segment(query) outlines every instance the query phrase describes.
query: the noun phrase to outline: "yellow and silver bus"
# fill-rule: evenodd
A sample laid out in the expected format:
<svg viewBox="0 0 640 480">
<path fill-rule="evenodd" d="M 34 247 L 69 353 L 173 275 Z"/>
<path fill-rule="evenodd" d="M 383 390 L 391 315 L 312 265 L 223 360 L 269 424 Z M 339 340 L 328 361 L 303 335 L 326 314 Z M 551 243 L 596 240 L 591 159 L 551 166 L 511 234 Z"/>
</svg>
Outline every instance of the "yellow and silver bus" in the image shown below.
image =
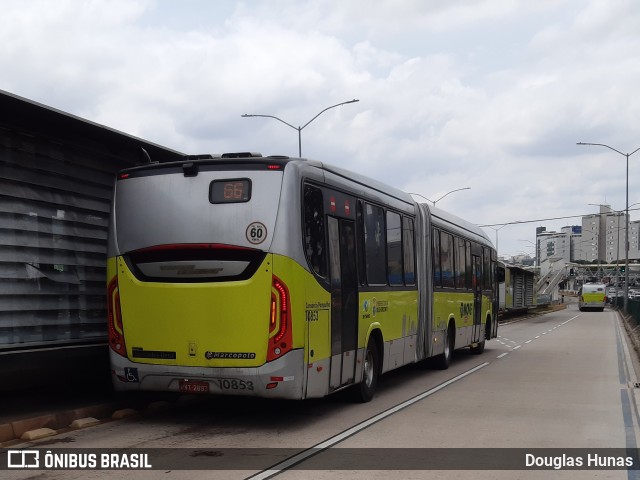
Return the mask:
<svg viewBox="0 0 640 480">
<path fill-rule="evenodd" d="M 593 309 L 601 311 L 603 312 L 607 301 L 606 292 L 606 286 L 601 283 L 586 283 L 580 287 L 577 295 L 578 297 L 578 304 L 580 312 L 589 309 Z"/>
<path fill-rule="evenodd" d="M 267 157 L 250 154 L 226 154 L 219 157 L 206 156 L 188 157 L 179 162 L 148 164 L 120 171 L 115 182 L 108 250 L 108 325 L 113 384 L 118 391 L 147 390 L 238 395 L 294 399 L 321 397 L 348 388 L 357 401 L 371 400 L 381 374 L 408 364 L 432 358 L 443 369 L 449 365 L 454 349 L 468 347 L 481 354 L 486 340 L 497 336 L 496 253 L 485 233 L 476 226 L 433 207 L 415 202 L 410 195 L 355 173 L 317 161 L 277 156 Z"/>
</svg>

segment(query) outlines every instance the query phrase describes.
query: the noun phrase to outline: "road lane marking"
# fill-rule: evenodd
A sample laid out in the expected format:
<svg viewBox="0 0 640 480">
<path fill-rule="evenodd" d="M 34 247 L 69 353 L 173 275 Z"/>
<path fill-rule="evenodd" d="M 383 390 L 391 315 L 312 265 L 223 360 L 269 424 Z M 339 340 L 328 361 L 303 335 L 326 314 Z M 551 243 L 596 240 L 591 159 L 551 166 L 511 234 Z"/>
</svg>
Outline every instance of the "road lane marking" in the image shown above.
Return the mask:
<svg viewBox="0 0 640 480">
<path fill-rule="evenodd" d="M 313 446 L 308 449 L 281 462 L 268 469 L 246 478 L 249 480 L 265 480 L 275 476 L 312 457 L 354 435 L 376 423 L 428 397 L 454 383 L 472 374 L 489 365 L 489 362 L 485 362 L 477 366 L 452 378 L 437 386 L 414 397 L 384 411 L 348 429 L 341 433 Z"/>
<path fill-rule="evenodd" d="M 508 355 L 509 353 L 510 352 L 505 352 L 497 356 L 497 360 L 498 359 L 502 358 Z"/>
<path fill-rule="evenodd" d="M 566 324 L 582 315 L 581 313 L 561 323 L 546 331 L 541 333 L 540 335 L 536 335 L 533 339 L 526 340 L 523 344 L 530 344 L 533 340 L 541 338 L 541 336 L 546 334 L 551 333 L 558 328 Z M 518 343 L 514 341 L 502 336 L 497 337 L 503 339 L 511 343 L 515 344 Z M 522 344 L 512 347 L 512 351 L 516 350 L 522 347 L 524 345 Z M 497 358 L 501 358 L 505 356 L 509 352 L 507 352 L 495 357 Z M 508 345 L 500 340 L 497 341 L 504 346 Z"/>
</svg>

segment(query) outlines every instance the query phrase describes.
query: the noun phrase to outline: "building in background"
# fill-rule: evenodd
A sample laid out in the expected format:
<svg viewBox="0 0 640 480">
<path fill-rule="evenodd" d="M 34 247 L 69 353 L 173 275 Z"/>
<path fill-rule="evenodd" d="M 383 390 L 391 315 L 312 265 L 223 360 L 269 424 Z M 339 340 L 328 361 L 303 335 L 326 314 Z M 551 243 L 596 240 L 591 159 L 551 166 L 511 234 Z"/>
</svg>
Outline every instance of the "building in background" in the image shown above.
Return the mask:
<svg viewBox="0 0 640 480">
<path fill-rule="evenodd" d="M 539 266 L 546 260 L 556 261 L 561 260 L 567 262 L 612 264 L 625 260 L 625 251 L 624 247 L 625 237 L 626 216 L 625 212 L 612 210 L 609 205 L 600 205 L 600 212 L 582 217 L 581 226 L 571 226 L 563 227 L 560 232 L 549 232 L 543 227 L 537 227 L 536 232 L 536 241 Z M 632 261 L 640 259 L 639 241 L 640 221 L 629 221 L 629 259 Z"/>
<path fill-rule="evenodd" d="M 560 232 L 541 230 L 543 229 L 537 228 L 536 247 L 538 254 L 537 262 L 540 268 L 540 272 L 541 276 L 546 275 L 549 271 L 557 269 L 556 267 L 575 261 L 576 249 L 581 241 L 581 226 L 568 226 L 562 228 Z"/>
<path fill-rule="evenodd" d="M 563 227 L 560 232 L 551 232 L 542 227 L 536 228 L 536 250 L 538 254 L 539 278 L 536 291 L 539 299 L 549 296 L 552 300 L 558 297 L 560 289 L 575 289 L 583 282 L 596 279 L 609 281 L 619 276 L 621 271 L 617 265 L 625 262 L 625 231 L 627 218 L 625 212 L 612 210 L 609 205 L 599 205 L 599 213 L 582 216 L 581 226 L 571 226 Z M 629 260 L 633 263 L 640 259 L 639 242 L 640 221 L 629 222 Z M 630 284 L 634 285 L 638 278 L 633 266 L 631 269 L 633 273 Z"/>
<path fill-rule="evenodd" d="M 639 260 L 640 258 L 640 220 L 636 221 L 630 222 L 629 227 L 629 259 Z"/>
<path fill-rule="evenodd" d="M 597 261 L 607 264 L 611 264 L 625 260 L 625 232 L 627 217 L 625 211 L 615 211 L 608 205 L 600 205 L 600 213 L 582 217 L 583 237 L 580 243 L 579 253 L 574 260 L 584 260 L 592 263 Z M 629 221 L 629 261 L 640 259 L 638 236 L 640 221 Z"/>
</svg>

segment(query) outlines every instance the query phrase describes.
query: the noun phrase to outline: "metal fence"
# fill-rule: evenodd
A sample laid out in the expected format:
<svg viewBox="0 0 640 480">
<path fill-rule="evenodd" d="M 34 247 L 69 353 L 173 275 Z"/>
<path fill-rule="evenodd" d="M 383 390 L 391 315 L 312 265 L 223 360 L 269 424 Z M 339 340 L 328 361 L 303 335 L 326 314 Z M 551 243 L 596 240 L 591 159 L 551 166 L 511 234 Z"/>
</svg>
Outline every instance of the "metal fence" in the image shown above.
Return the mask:
<svg viewBox="0 0 640 480">
<path fill-rule="evenodd" d="M 640 300 L 630 299 L 628 301 L 628 311 L 630 319 L 636 326 L 640 324 Z M 624 297 L 617 297 L 614 306 L 622 312 L 624 308 Z"/>
</svg>

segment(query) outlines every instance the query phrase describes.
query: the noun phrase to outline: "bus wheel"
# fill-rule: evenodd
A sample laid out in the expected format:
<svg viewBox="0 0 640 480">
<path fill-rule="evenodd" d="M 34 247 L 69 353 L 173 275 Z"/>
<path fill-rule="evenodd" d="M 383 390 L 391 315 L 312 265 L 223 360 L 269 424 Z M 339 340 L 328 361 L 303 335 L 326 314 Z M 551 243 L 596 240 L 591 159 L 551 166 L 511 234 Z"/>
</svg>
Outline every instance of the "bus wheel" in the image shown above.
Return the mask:
<svg viewBox="0 0 640 480">
<path fill-rule="evenodd" d="M 435 365 L 439 369 L 443 370 L 449 367 L 455 346 L 455 330 L 451 325 L 447 330 L 443 354 L 436 357 Z"/>
<path fill-rule="evenodd" d="M 364 356 L 363 376 L 362 381 L 351 389 L 351 394 L 352 400 L 363 403 L 369 402 L 373 397 L 377 386 L 380 368 L 380 358 L 377 345 L 374 338 L 370 338 Z"/>
</svg>

